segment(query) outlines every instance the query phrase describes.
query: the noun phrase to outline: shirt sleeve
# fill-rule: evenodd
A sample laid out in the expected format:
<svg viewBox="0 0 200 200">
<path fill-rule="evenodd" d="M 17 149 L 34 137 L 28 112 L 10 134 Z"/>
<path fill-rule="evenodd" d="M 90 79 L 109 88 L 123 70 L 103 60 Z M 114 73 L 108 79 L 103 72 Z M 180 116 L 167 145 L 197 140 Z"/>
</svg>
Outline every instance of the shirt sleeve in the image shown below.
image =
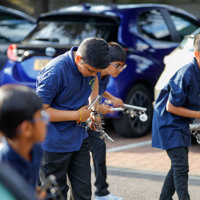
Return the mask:
<svg viewBox="0 0 200 200">
<path fill-rule="evenodd" d="M 44 104 L 46 104 L 50 105 L 53 100 L 56 96 L 58 94 L 61 82 L 61 77 L 59 76 L 59 72 L 55 70 L 50 69 L 46 69 L 46 70 L 40 72 L 38 78 L 37 76 L 36 85 L 36 91 L 39 96 L 43 99 Z"/>
<path fill-rule="evenodd" d="M 189 83 L 189 81 L 185 73 L 181 72 L 179 73 L 178 73 L 173 77 L 170 79 L 169 84 L 170 89 L 169 98 L 170 103 L 174 105 L 175 106 L 183 106 L 186 100 L 188 93 L 187 95 L 187 90 Z"/>
</svg>

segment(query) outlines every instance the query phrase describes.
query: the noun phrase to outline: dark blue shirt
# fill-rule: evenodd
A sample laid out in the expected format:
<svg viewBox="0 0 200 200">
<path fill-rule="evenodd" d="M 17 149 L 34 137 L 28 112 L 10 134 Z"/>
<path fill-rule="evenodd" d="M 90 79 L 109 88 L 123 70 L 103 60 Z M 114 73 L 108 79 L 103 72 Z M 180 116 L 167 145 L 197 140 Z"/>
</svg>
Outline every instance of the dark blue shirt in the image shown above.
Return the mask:
<svg viewBox="0 0 200 200">
<path fill-rule="evenodd" d="M 77 51 L 77 47 L 73 47 L 71 50 L 57 57 L 48 63 L 48 65 L 42 69 L 38 76 L 36 86 L 36 90 L 40 97 L 42 97 L 44 103 L 50 105 L 50 107 L 61 110 L 77 110 L 81 107 L 88 104 L 88 99 L 91 93 L 95 77 L 84 77 L 79 71 L 74 61 L 73 56 L 73 51 Z M 83 140 L 88 136 L 87 131 L 82 127 L 77 125 L 76 121 L 64 121 L 62 122 L 51 122 L 48 126 L 48 132 L 45 140 L 42 147 L 45 151 L 52 152 L 71 152 L 80 150 L 81 145 Z"/>
<path fill-rule="evenodd" d="M 31 161 L 28 161 L 26 160 L 20 155 L 5 141 L 2 149 L 0 153 L 0 162 L 4 161 L 5 162 L 8 164 L 20 174 L 35 190 L 36 184 L 36 183 L 39 173 L 40 164 L 42 156 L 42 149 L 40 144 L 38 144 L 34 145 L 31 151 Z"/>
<path fill-rule="evenodd" d="M 169 149 L 182 146 L 186 146 L 187 147 L 191 145 L 191 135 L 190 131 L 189 126 L 193 119 L 192 118 L 182 117 L 171 113 L 166 110 L 166 104 L 169 98 L 170 103 L 178 107 L 184 107 L 188 109 L 199 111 L 200 109 L 200 70 L 197 64 L 195 58 L 192 63 L 188 64 L 176 72 L 174 76 L 170 80 L 168 84 L 162 89 L 156 101 L 154 106 L 154 110 L 152 126 L 152 146 L 155 147 L 165 149 Z"/>
<path fill-rule="evenodd" d="M 107 87 L 110 77 L 110 75 L 103 76 L 101 79 L 101 75 L 99 71 L 98 75 L 99 85 L 99 94 L 102 95 L 105 91 Z"/>
</svg>

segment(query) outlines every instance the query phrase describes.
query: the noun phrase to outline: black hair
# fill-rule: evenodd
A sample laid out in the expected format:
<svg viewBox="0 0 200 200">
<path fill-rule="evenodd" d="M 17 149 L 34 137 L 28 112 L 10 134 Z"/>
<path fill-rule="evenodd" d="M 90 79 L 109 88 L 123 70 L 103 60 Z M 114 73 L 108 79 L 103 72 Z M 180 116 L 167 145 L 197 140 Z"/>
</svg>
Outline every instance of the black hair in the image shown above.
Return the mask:
<svg viewBox="0 0 200 200">
<path fill-rule="evenodd" d="M 200 34 L 199 34 L 195 37 L 194 42 L 194 51 L 196 51 L 200 52 Z"/>
<path fill-rule="evenodd" d="M 127 58 L 127 56 L 126 52 L 122 46 L 115 42 L 109 42 L 108 45 L 109 43 L 110 55 L 111 60 L 110 62 L 118 61 L 125 62 Z"/>
<path fill-rule="evenodd" d="M 110 63 L 109 47 L 107 42 L 103 39 L 102 38 L 90 37 L 92 38 L 87 38 L 81 42 L 81 43 L 78 48 L 77 53 L 78 54 L 81 56 L 85 64 L 91 65 L 93 67 L 97 69 L 104 69 L 108 67 Z"/>
<path fill-rule="evenodd" d="M 17 126 L 23 122 L 23 121 L 32 119 L 35 112 L 41 109 L 43 105 L 42 101 L 38 95 L 37 95 L 33 89 L 26 87 L 28 86 L 16 85 L 8 84 L 1 87 L 0 88 L 0 130 L 3 134 L 6 137 L 11 139 L 15 137 L 17 133 L 16 132 Z"/>
</svg>

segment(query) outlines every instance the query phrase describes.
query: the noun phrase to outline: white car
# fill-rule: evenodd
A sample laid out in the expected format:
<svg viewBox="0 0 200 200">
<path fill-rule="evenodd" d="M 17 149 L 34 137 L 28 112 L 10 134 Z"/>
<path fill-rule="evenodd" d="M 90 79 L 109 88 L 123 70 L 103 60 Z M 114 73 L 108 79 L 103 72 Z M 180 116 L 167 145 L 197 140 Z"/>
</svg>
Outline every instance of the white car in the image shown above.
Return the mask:
<svg viewBox="0 0 200 200">
<path fill-rule="evenodd" d="M 169 55 L 164 57 L 164 61 L 165 67 L 163 71 L 154 88 L 154 100 L 156 100 L 162 88 L 167 84 L 169 80 L 175 73 L 175 72 L 186 64 L 192 61 L 192 60 L 194 56 L 194 51 L 193 44 L 195 36 L 200 33 L 200 28 L 190 35 L 184 37 L 184 38 L 178 47 L 172 51 Z"/>
</svg>

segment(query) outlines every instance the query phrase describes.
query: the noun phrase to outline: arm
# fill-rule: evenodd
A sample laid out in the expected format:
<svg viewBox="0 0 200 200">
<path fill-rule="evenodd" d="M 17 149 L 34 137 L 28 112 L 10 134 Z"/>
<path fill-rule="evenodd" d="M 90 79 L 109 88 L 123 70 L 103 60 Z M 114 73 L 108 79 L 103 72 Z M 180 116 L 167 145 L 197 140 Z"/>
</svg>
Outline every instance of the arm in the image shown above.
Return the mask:
<svg viewBox="0 0 200 200">
<path fill-rule="evenodd" d="M 51 107 L 47 104 L 43 104 L 43 107 L 45 111 L 49 113 L 50 117 L 50 121 L 53 122 L 70 121 L 78 121 L 81 117 L 81 122 L 82 122 L 86 121 L 89 117 L 92 110 L 90 108 L 88 111 L 87 107 L 89 106 L 84 106 L 80 108 L 81 109 L 75 111 L 61 110 L 56 109 Z"/>
<path fill-rule="evenodd" d="M 115 106 L 123 107 L 124 104 L 122 100 L 121 99 L 114 96 L 110 93 L 107 91 L 105 91 L 103 95 L 103 97 L 111 101 L 114 105 Z"/>
<path fill-rule="evenodd" d="M 166 106 L 166 110 L 169 112 L 180 116 L 194 118 L 200 118 L 200 112 L 198 111 L 191 110 L 183 107 L 179 107 L 175 106 L 168 101 Z"/>
</svg>

